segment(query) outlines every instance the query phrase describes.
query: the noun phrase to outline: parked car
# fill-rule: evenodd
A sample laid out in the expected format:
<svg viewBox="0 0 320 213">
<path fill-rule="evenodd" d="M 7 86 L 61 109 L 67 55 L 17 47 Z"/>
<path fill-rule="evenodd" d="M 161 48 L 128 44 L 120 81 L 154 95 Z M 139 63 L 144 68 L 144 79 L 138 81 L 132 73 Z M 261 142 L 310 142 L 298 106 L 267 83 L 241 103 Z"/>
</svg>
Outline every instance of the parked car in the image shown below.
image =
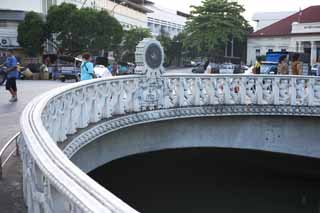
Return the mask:
<svg viewBox="0 0 320 213">
<path fill-rule="evenodd" d="M 319 74 L 320 70 L 319 72 L 320 68 L 320 63 L 316 63 L 318 64 L 314 64 L 311 68 L 311 75 L 316 76 L 320 76 L 320 72 Z"/>
<path fill-rule="evenodd" d="M 65 64 L 61 64 L 56 68 L 58 69 L 58 73 L 59 79 L 63 82 L 67 80 L 75 80 L 76 82 L 80 81 L 80 77 L 81 73 L 80 67 L 82 60 L 82 59 L 74 57 L 66 56 L 62 57 L 61 58 L 62 61 L 66 61 L 69 62 Z"/>
<path fill-rule="evenodd" d="M 201 63 L 199 64 L 194 68 L 192 69 L 192 73 L 204 73 L 205 71 L 204 67 L 205 63 Z"/>
<path fill-rule="evenodd" d="M 226 64 L 221 64 L 219 70 L 219 74 L 234 74 L 235 69 L 235 65 L 230 63 L 224 63 Z"/>
<path fill-rule="evenodd" d="M 67 80 L 72 80 L 72 79 L 76 81 L 76 82 L 80 81 L 80 68 L 75 66 L 69 65 L 71 66 L 66 65 L 62 65 L 64 66 L 59 67 L 59 73 L 60 71 L 59 79 L 63 82 L 65 82 Z"/>
</svg>

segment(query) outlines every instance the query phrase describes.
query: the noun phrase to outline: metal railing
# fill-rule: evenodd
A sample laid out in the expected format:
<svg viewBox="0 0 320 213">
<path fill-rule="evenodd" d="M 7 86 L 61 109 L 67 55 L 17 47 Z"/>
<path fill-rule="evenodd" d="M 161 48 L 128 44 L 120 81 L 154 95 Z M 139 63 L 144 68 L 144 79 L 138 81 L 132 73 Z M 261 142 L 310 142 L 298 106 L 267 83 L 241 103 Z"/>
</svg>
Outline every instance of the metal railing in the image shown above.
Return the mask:
<svg viewBox="0 0 320 213">
<path fill-rule="evenodd" d="M 9 140 L 1 150 L 0 153 L 0 179 L 4 178 L 3 177 L 3 168 L 9 160 L 14 153 L 16 153 L 17 157 L 19 154 L 19 149 L 17 143 L 18 140 L 20 135 L 20 132 L 18 132 Z"/>
</svg>

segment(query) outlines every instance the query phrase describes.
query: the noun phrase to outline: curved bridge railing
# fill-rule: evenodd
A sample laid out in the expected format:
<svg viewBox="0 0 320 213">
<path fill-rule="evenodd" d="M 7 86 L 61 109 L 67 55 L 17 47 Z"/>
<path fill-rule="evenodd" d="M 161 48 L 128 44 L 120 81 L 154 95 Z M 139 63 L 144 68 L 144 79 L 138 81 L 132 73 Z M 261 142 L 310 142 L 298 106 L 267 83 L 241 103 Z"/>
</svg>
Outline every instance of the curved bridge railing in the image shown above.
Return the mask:
<svg viewBox="0 0 320 213">
<path fill-rule="evenodd" d="M 23 164 L 24 195 L 29 212 L 35 213 L 42 212 L 55 212 L 59 213 L 68 212 L 136 212 L 136 211 L 91 179 L 68 159 L 74 150 L 67 155 L 58 147 L 70 136 L 77 133 L 79 129 L 87 128 L 90 124 L 106 120 L 127 116 L 127 120 L 120 120 L 114 123 L 109 127 L 103 127 L 95 131 L 104 132 L 106 128 L 114 129 L 127 126 L 135 122 L 135 116 L 142 112 L 149 112 L 150 120 L 154 121 L 165 119 L 159 112 L 175 115 L 174 109 L 188 109 L 180 112 L 185 117 L 200 116 L 199 108 L 205 112 L 210 107 L 218 107 L 210 113 L 216 113 L 220 110 L 224 111 L 224 115 L 254 114 L 306 116 L 320 116 L 320 79 L 315 77 L 259 75 L 255 76 L 237 75 L 205 75 L 165 74 L 163 75 L 139 75 L 95 80 L 71 85 L 51 91 L 35 99 L 26 107 L 21 118 L 21 126 L 22 136 L 20 142 L 20 147 Z M 191 108 L 197 109 L 194 113 Z M 85 137 L 95 137 L 88 135 Z"/>
</svg>

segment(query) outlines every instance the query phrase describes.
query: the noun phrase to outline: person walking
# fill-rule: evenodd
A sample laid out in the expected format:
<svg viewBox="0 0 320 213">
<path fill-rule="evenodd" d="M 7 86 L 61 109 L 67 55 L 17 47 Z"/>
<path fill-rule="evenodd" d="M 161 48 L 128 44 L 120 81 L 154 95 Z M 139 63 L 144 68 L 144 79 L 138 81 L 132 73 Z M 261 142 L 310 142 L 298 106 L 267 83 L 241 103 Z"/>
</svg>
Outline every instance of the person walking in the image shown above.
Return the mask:
<svg viewBox="0 0 320 213">
<path fill-rule="evenodd" d="M 91 55 L 88 53 L 84 53 L 82 56 L 83 61 L 81 65 L 81 81 L 88 80 L 89 80 L 93 79 L 95 75 L 94 74 L 94 67 L 92 62 L 90 62 L 91 58 Z"/>
<path fill-rule="evenodd" d="M 252 70 L 253 74 L 260 74 L 261 72 L 261 63 L 262 59 L 259 55 L 256 59 L 257 60 L 255 65 L 253 69 Z"/>
<path fill-rule="evenodd" d="M 7 73 L 6 80 L 6 86 L 5 84 L 6 90 L 8 90 L 10 92 L 11 96 L 10 102 L 15 102 L 18 100 L 17 96 L 17 92 L 16 79 L 20 78 L 19 77 L 19 74 L 17 66 L 17 60 L 15 56 L 14 55 L 13 50 L 8 50 L 7 53 L 7 57 L 5 63 L 1 65 L 0 66 L 4 66 L 6 67 L 5 72 Z"/>
<path fill-rule="evenodd" d="M 277 70 L 277 74 L 282 75 L 288 75 L 289 73 L 288 65 L 287 60 L 287 56 L 285 55 L 281 55 L 279 59 L 278 67 Z"/>
<path fill-rule="evenodd" d="M 302 75 L 302 66 L 300 60 L 300 54 L 296 53 L 295 53 L 292 58 L 291 69 L 291 74 L 294 75 Z"/>
</svg>

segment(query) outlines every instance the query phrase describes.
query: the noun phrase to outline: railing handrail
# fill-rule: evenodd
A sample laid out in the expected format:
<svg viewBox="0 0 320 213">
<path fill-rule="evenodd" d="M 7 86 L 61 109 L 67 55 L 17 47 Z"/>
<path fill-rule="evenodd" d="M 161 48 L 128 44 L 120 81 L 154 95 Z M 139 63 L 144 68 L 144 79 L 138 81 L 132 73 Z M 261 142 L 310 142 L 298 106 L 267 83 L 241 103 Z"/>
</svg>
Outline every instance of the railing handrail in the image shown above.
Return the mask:
<svg viewBox="0 0 320 213">
<path fill-rule="evenodd" d="M 17 156 L 19 151 L 17 145 L 16 143 L 16 145 L 14 149 L 9 153 L 8 157 L 4 160 L 2 160 L 4 154 L 12 143 L 14 142 L 18 143 L 17 142 L 18 139 L 21 133 L 20 130 L 19 132 L 14 135 L 14 136 L 10 138 L 6 144 L 4 145 L 0 151 L 0 179 L 4 178 L 3 177 L 3 168 L 9 159 L 10 159 L 14 152 L 18 153 L 17 154 Z"/>
<path fill-rule="evenodd" d="M 53 90 L 42 95 L 33 100 L 26 108 L 23 113 L 21 119 L 21 130 L 27 146 L 32 156 L 39 165 L 39 166 L 53 181 L 56 184 L 70 196 L 74 197 L 76 203 L 80 203 L 89 212 L 136 212 L 136 211 L 91 179 L 65 156 L 45 127 L 42 118 L 42 113 L 48 104 L 53 98 L 76 89 L 80 89 L 85 86 L 93 85 L 106 82 L 141 79 L 146 77 L 138 74 L 131 76 L 123 76 L 114 78 L 98 79 L 90 81 L 77 83 Z M 278 78 L 311 79 L 319 79 L 316 77 L 295 76 L 265 75 L 213 75 L 165 74 L 161 77 L 167 78 L 175 77 L 206 78 L 226 78 L 228 77 L 233 78 L 244 77 L 257 78 Z"/>
<path fill-rule="evenodd" d="M 136 213 L 136 211 L 89 177 L 69 160 L 58 147 L 49 134 L 43 125 L 41 117 L 41 113 L 51 99 L 65 92 L 84 86 L 93 85 L 98 82 L 111 81 L 116 79 L 112 77 L 110 78 L 100 79 L 68 85 L 64 87 L 58 88 L 37 97 L 27 106 L 22 114 L 21 121 L 22 132 L 28 134 L 24 134 L 24 137 L 33 157 L 37 157 L 37 163 L 50 167 L 48 161 L 57 166 L 53 169 L 48 169 L 47 172 L 50 172 L 50 176 L 55 178 L 55 182 L 58 183 L 60 178 L 64 180 L 69 182 L 66 186 L 61 180 L 60 184 L 64 191 L 70 186 L 70 190 L 77 188 L 77 191 L 69 192 L 72 195 L 81 197 L 82 204 L 89 204 L 86 207 L 89 212 L 128 212 Z M 133 79 L 142 77 L 140 76 L 122 76 L 116 78 L 118 80 Z M 42 160 L 41 158 L 44 154 L 47 158 Z M 60 171 L 62 174 L 56 175 L 59 173 L 51 171 Z M 88 202 L 89 197 L 92 203 Z"/>
</svg>

